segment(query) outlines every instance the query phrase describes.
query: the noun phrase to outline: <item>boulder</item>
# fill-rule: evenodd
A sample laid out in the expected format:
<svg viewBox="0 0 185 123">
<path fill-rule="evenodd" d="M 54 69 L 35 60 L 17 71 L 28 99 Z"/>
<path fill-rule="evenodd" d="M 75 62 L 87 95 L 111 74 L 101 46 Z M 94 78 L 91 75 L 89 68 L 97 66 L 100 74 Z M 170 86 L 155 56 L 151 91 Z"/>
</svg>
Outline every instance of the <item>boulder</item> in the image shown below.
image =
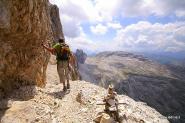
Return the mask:
<svg viewBox="0 0 185 123">
<path fill-rule="evenodd" d="M 116 123 L 116 121 L 114 121 L 114 119 L 110 117 L 111 116 L 105 113 L 101 113 L 101 111 L 96 118 L 95 117 L 94 122 L 99 123 Z"/>
</svg>

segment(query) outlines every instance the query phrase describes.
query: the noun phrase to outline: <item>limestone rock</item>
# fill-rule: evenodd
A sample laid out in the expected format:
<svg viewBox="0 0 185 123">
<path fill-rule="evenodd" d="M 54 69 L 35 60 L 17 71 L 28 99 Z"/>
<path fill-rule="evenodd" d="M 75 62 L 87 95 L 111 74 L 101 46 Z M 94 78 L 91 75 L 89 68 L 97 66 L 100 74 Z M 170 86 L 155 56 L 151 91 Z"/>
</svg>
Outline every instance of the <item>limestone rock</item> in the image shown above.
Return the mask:
<svg viewBox="0 0 185 123">
<path fill-rule="evenodd" d="M 115 123 L 117 122 L 113 120 L 109 115 L 105 113 L 102 113 L 100 114 L 93 120 L 97 123 Z"/>
<path fill-rule="evenodd" d="M 101 118 L 100 123 L 117 123 L 107 114 L 103 114 Z"/>
<path fill-rule="evenodd" d="M 16 88 L 22 85 L 37 85 L 41 87 L 45 86 L 45 77 L 47 65 L 50 56 L 49 53 L 44 50 L 41 46 L 42 41 L 50 40 L 52 42 L 53 40 L 63 36 L 61 23 L 60 22 L 58 8 L 50 4 L 48 0 L 29 0 L 25 1 L 21 0 L 1 0 L 0 3 L 0 90 L 5 91 L 12 90 L 12 87 Z"/>
<path fill-rule="evenodd" d="M 79 91 L 76 97 L 76 101 L 80 103 L 81 104 L 85 104 L 84 95 L 81 89 L 80 92 Z"/>
</svg>

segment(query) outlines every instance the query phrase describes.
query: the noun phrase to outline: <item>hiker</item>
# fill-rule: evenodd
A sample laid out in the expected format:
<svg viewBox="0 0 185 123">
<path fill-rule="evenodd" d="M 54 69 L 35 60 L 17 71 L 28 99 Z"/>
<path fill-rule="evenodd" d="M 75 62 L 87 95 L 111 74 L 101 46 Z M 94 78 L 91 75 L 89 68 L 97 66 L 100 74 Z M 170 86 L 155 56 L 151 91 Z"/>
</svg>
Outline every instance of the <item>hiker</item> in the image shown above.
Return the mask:
<svg viewBox="0 0 185 123">
<path fill-rule="evenodd" d="M 59 42 L 55 44 L 52 48 L 48 47 L 42 43 L 42 46 L 47 50 L 53 54 L 56 55 L 57 65 L 57 71 L 60 79 L 60 83 L 63 83 L 63 91 L 67 91 L 65 90 L 70 89 L 69 76 L 69 71 L 71 70 L 70 65 L 70 59 L 72 58 L 72 54 L 69 47 L 65 42 L 64 38 L 61 38 L 57 41 Z M 67 82 L 67 87 L 66 84 L 66 80 Z"/>
</svg>

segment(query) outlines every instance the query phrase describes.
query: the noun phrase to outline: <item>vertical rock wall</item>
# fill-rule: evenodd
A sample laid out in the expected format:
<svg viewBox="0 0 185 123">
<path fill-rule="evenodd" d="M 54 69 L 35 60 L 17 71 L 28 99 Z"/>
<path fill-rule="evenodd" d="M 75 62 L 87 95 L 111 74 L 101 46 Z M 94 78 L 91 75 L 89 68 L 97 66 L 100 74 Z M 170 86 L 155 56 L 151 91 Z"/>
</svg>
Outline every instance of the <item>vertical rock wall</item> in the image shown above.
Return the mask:
<svg viewBox="0 0 185 123">
<path fill-rule="evenodd" d="M 48 0 L 0 0 L 0 93 L 4 91 L 8 91 L 12 89 L 12 88 L 16 88 L 22 85 L 29 84 L 35 84 L 41 87 L 45 85 L 45 75 L 48 61 L 50 56 L 41 46 L 41 42 L 48 40 L 52 42 L 53 40 L 63 36 L 61 23 L 60 22 L 58 8 L 55 6 L 50 4 Z"/>
<path fill-rule="evenodd" d="M 56 5 L 52 5 L 52 7 L 50 7 L 50 14 L 52 25 L 51 25 L 54 38 L 53 42 L 54 40 L 54 42 L 58 41 L 58 38 L 60 38 L 64 37 L 62 29 L 62 25 L 60 21 L 59 14 L 59 10 L 57 6 Z"/>
<path fill-rule="evenodd" d="M 78 63 L 84 64 L 87 57 L 87 54 L 81 49 L 77 49 L 75 53 L 75 55 L 77 59 Z"/>
</svg>

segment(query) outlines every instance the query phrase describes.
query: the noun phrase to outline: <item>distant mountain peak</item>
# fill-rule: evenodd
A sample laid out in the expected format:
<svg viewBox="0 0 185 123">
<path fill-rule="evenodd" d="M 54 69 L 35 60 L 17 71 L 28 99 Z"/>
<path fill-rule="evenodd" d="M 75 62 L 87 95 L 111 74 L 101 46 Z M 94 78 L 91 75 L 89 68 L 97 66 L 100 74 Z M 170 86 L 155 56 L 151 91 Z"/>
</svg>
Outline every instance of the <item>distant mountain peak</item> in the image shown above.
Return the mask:
<svg viewBox="0 0 185 123">
<path fill-rule="evenodd" d="M 96 57 L 111 57 L 115 56 L 122 57 L 126 57 L 135 58 L 142 61 L 152 61 L 146 57 L 145 57 L 142 55 L 140 55 L 128 52 L 122 51 L 103 51 L 105 52 L 101 52 L 96 55 Z"/>
</svg>

